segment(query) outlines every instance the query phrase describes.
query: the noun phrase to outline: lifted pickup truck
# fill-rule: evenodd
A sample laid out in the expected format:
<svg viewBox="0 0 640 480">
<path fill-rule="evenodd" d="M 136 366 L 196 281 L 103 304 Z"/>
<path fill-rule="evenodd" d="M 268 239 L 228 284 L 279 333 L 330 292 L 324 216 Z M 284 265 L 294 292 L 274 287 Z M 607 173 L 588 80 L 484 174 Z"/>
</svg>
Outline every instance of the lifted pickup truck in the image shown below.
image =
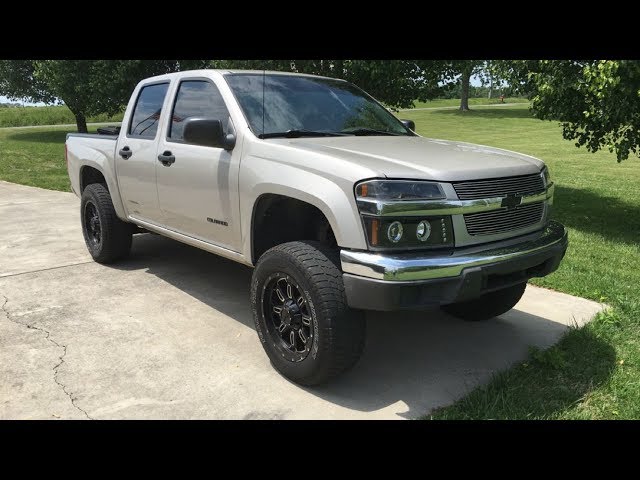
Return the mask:
<svg viewBox="0 0 640 480">
<path fill-rule="evenodd" d="M 356 364 L 365 344 L 364 309 L 387 310 L 440 306 L 448 313 L 467 320 L 483 320 L 505 313 L 519 301 L 529 278 L 547 275 L 556 270 L 568 247 L 566 228 L 549 219 L 554 187 L 544 162 L 524 154 L 466 143 L 422 138 L 411 121 L 400 121 L 373 98 L 349 82 L 314 76 L 274 72 L 199 70 L 158 76 L 141 81 L 132 94 L 120 129 L 105 129 L 102 135 L 69 134 L 66 143 L 68 170 L 74 192 L 81 197 L 80 216 L 87 248 L 96 262 L 113 263 L 129 254 L 133 233 L 148 230 L 254 267 L 250 296 L 257 333 L 274 367 L 291 380 L 308 386 L 324 382 Z"/>
</svg>

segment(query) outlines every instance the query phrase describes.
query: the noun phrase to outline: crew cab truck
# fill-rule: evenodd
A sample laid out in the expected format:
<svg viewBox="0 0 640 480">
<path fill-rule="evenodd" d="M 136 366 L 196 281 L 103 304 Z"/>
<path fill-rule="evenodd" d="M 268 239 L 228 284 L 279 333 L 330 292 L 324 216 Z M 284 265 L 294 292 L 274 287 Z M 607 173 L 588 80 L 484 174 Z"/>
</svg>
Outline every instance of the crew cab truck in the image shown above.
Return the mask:
<svg viewBox="0 0 640 480">
<path fill-rule="evenodd" d="M 413 122 L 400 120 L 358 87 L 343 80 L 288 73 L 253 71 L 201 70 L 168 74 L 142 80 L 131 95 L 120 129 L 108 129 L 101 134 L 68 134 L 65 146 L 72 189 L 81 198 L 80 217 L 87 248 L 97 263 L 113 263 L 128 255 L 135 232 L 154 232 L 253 267 L 250 300 L 259 340 L 275 368 L 292 381 L 307 385 L 323 383 L 355 365 L 365 345 L 365 310 L 421 309 L 438 305 L 451 315 L 468 320 L 483 320 L 505 313 L 519 301 L 529 278 L 547 275 L 557 268 L 569 244 L 564 226 L 550 219 L 554 185 L 543 162 L 530 156 L 490 147 L 417 136 Z"/>
</svg>

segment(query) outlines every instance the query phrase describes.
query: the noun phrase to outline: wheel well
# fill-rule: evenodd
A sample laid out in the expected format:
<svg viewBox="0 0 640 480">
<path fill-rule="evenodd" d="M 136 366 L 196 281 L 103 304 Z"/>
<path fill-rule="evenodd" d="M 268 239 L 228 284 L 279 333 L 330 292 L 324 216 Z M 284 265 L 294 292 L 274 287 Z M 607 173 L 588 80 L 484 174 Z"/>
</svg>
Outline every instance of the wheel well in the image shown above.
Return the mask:
<svg viewBox="0 0 640 480">
<path fill-rule="evenodd" d="M 85 166 L 81 168 L 80 179 L 80 193 L 83 192 L 87 185 L 97 183 L 104 184 L 107 189 L 108 189 L 105 178 L 102 173 L 98 170 L 92 167 Z"/>
<path fill-rule="evenodd" d="M 260 197 L 254 206 L 252 224 L 252 260 L 254 264 L 263 253 L 274 246 L 291 241 L 302 240 L 315 240 L 320 241 L 332 247 L 337 247 L 335 236 L 327 219 L 320 209 L 308 203 L 286 196 L 271 194 L 267 194 Z"/>
</svg>

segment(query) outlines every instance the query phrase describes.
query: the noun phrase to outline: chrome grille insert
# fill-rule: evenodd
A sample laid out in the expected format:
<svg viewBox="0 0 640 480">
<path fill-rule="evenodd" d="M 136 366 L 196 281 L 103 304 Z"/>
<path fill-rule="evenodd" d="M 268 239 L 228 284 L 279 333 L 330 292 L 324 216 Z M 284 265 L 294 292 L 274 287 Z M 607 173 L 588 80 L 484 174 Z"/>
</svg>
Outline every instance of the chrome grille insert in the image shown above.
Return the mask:
<svg viewBox="0 0 640 480">
<path fill-rule="evenodd" d="M 465 224 L 469 235 L 489 235 L 501 233 L 519 229 L 527 227 L 542 221 L 542 217 L 544 212 L 544 202 L 523 205 L 511 210 L 504 209 L 464 215 Z"/>
<path fill-rule="evenodd" d="M 545 188 L 542 174 L 533 174 L 531 175 L 474 181 L 457 182 L 453 183 L 454 188 L 460 200 L 468 200 L 489 198 L 502 197 L 509 195 L 517 195 L 521 196 L 538 194 L 544 192 Z"/>
</svg>

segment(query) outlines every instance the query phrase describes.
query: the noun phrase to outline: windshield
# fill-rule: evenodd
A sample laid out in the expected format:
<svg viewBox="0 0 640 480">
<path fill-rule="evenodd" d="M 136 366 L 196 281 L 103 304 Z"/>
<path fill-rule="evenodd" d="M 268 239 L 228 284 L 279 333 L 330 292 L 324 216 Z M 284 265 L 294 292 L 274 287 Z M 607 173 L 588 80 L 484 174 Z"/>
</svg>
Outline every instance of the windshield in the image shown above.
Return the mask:
<svg viewBox="0 0 640 480">
<path fill-rule="evenodd" d="M 234 94 L 254 134 L 262 138 L 282 136 L 368 135 L 414 135 L 398 119 L 359 88 L 345 81 L 314 77 L 253 73 L 225 74 L 226 80 Z"/>
</svg>

